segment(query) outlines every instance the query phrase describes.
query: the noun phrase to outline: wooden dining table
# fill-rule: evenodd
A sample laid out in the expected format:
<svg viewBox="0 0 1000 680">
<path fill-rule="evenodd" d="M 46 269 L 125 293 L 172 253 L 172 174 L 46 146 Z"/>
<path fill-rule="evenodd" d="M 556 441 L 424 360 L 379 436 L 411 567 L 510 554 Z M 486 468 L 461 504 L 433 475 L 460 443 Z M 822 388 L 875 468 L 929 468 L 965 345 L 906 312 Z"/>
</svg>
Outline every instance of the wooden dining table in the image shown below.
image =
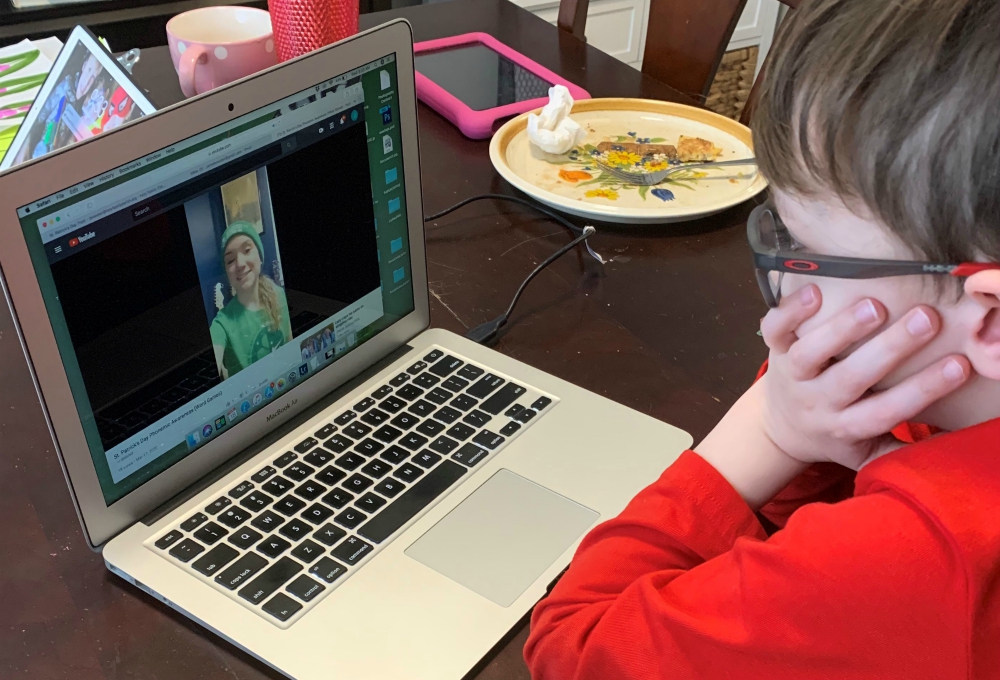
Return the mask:
<svg viewBox="0 0 1000 680">
<path fill-rule="evenodd" d="M 704 436 L 750 383 L 767 352 L 757 333 L 765 307 L 755 281 L 744 229 L 751 205 L 744 204 L 714 216 L 686 223 L 628 227 L 597 223 L 591 246 L 608 261 L 602 266 L 578 248 L 544 271 L 528 289 L 494 348 L 512 357 L 690 432 L 696 441 Z M 7 307 L 0 305 L 0 678 L 152 679 L 279 678 L 283 676 L 107 571 L 100 555 L 86 546 Z M 565 228 L 521 206 L 482 200 L 426 226 L 432 325 L 460 333 L 503 312 L 526 273 L 572 237 Z M 476 31 L 488 33 L 599 97 L 637 97 L 696 103 L 505 0 L 453 0 L 361 16 L 362 29 L 402 16 L 411 21 L 416 41 Z M 432 110 L 419 105 L 419 138 L 425 214 L 431 214 L 470 196 L 490 192 L 518 195 L 491 167 L 487 141 L 471 141 Z M 512 680 L 530 677 L 521 653 L 529 625 L 524 619 L 467 677 Z M 164 47 L 145 50 L 135 76 L 161 107 L 179 99 L 181 94 Z"/>
</svg>

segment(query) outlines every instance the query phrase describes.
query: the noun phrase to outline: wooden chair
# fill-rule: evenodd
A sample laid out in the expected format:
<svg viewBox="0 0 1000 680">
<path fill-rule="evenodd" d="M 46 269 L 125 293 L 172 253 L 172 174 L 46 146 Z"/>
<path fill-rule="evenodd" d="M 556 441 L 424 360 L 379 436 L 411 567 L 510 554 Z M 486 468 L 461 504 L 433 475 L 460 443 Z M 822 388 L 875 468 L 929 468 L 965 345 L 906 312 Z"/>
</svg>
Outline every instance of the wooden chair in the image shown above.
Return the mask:
<svg viewBox="0 0 1000 680">
<path fill-rule="evenodd" d="M 650 0 L 651 4 L 643 59 L 642 72 L 682 92 L 693 96 L 703 101 L 708 95 L 711 85 L 747 0 Z M 561 0 L 557 22 L 560 29 L 584 41 L 589 0 Z M 740 121 L 749 120 L 750 111 L 758 93 L 756 81 Z M 798 6 L 801 0 L 779 0 L 793 9 Z"/>
</svg>

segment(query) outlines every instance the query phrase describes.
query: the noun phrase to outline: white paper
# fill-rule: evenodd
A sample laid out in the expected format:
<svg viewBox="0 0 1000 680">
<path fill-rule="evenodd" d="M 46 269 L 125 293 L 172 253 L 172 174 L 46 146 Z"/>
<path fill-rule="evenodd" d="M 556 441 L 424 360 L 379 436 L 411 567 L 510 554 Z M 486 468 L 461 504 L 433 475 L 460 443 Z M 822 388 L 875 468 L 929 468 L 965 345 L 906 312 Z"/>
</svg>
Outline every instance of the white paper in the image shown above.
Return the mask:
<svg viewBox="0 0 1000 680">
<path fill-rule="evenodd" d="M 553 154 L 564 154 L 582 142 L 586 134 L 582 127 L 569 117 L 574 101 L 568 89 L 562 85 L 556 85 L 549 89 L 550 100 L 538 115 L 529 113 L 527 125 L 527 133 L 530 142 L 545 152 Z"/>
</svg>

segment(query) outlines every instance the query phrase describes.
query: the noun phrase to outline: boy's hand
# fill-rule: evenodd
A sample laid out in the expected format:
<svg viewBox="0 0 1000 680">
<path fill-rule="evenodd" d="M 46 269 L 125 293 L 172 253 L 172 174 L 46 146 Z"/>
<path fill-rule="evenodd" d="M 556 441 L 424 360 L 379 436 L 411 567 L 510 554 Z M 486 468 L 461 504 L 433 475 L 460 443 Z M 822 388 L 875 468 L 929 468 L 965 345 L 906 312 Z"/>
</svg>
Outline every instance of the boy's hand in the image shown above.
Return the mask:
<svg viewBox="0 0 1000 680">
<path fill-rule="evenodd" d="M 856 470 L 872 457 L 899 446 L 889 433 L 898 424 L 919 415 L 927 407 L 964 384 L 972 371 L 967 359 L 960 355 L 947 356 L 884 392 L 871 393 L 871 388 L 935 337 L 940 329 L 940 318 L 931 307 L 919 306 L 860 346 L 840 362 L 834 358 L 879 329 L 885 323 L 886 311 L 878 301 L 865 300 L 839 313 L 799 338 L 795 331 L 821 308 L 820 290 L 812 284 L 785 299 L 763 319 L 761 331 L 770 352 L 768 371 L 762 379 L 765 401 L 763 416 L 765 432 L 775 445 L 791 457 L 806 463 L 832 461 Z"/>
</svg>

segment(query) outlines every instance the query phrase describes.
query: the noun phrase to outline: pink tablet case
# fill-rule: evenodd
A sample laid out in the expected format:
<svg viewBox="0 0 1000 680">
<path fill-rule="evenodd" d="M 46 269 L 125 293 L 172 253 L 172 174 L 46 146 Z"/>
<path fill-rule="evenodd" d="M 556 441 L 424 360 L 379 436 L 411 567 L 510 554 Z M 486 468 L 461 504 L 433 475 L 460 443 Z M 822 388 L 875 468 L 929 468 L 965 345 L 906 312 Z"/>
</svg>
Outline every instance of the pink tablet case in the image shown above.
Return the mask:
<svg viewBox="0 0 1000 680">
<path fill-rule="evenodd" d="M 543 107 L 549 102 L 547 97 L 519 102 L 486 110 L 477 111 L 470 108 L 442 87 L 420 73 L 415 73 L 417 97 L 457 126 L 464 135 L 473 139 L 490 138 L 498 125 L 504 119 Z M 566 85 L 574 100 L 590 99 L 590 95 L 585 91 L 485 33 L 470 33 L 461 35 L 414 44 L 415 55 L 424 52 L 445 49 L 478 42 L 499 53 L 508 59 L 550 83 Z"/>
</svg>

